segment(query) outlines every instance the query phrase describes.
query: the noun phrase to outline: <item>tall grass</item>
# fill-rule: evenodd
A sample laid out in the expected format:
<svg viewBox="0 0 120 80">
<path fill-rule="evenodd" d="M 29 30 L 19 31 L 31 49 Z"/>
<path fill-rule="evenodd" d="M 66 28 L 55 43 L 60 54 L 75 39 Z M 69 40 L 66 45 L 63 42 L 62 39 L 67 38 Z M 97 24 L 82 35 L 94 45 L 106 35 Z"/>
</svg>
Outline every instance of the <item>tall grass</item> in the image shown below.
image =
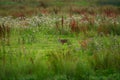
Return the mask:
<svg viewBox="0 0 120 80">
<path fill-rule="evenodd" d="M 115 80 L 119 80 L 120 78 L 120 43 L 120 30 L 119 15 L 115 14 L 118 18 L 114 16 L 110 16 L 111 12 L 109 14 L 109 9 L 106 16 L 106 13 L 100 13 L 99 15 L 89 13 L 86 9 L 82 13 L 78 13 L 74 15 L 71 14 L 70 16 L 65 15 L 65 16 L 57 14 L 50 16 L 52 15 L 46 15 L 46 14 L 29 18 L 19 19 L 20 18 L 15 19 L 11 18 L 9 19 L 5 18 L 1 18 L 1 22 L 6 20 L 6 24 L 1 24 L 0 27 L 0 42 L 1 40 L 0 47 L 0 79 L 3 80 L 58 80 L 111 80 L 109 79 Z M 8 42 L 9 41 L 10 46 L 6 45 Z M 9 23 L 9 26 L 5 25 Z M 85 15 L 82 14 L 85 13 Z"/>
</svg>

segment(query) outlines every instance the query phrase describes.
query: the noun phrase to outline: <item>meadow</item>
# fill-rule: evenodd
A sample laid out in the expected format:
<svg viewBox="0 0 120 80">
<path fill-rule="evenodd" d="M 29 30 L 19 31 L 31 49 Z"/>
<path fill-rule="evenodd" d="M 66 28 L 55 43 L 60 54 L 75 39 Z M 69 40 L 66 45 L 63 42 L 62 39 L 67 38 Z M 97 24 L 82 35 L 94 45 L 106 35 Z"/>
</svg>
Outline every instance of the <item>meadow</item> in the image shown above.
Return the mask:
<svg viewBox="0 0 120 80">
<path fill-rule="evenodd" d="M 0 13 L 3 16 L 0 16 L 0 80 L 119 80 L 120 78 L 120 8 L 117 6 L 97 6 L 99 7 L 93 6 L 75 6 L 76 2 L 75 5 L 67 7 L 67 6 L 62 7 L 51 6 L 53 7 L 44 8 L 44 5 L 38 9 L 35 8 L 35 11 L 31 11 L 27 13 L 28 7 L 23 9 L 23 12 L 14 12 L 15 9 L 10 11 L 10 15 L 6 13 L 6 10 L 1 11 L 6 15 Z M 15 14 L 13 16 L 12 12 Z"/>
</svg>

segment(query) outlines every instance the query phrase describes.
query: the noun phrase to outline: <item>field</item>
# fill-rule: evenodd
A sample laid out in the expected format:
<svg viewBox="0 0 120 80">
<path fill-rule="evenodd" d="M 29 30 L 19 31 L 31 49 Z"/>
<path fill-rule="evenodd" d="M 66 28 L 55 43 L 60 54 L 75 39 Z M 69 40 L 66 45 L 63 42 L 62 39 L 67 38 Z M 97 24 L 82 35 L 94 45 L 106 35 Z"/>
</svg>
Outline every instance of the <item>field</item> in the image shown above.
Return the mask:
<svg viewBox="0 0 120 80">
<path fill-rule="evenodd" d="M 67 7 L 65 1 L 60 3 L 54 2 L 49 5 L 42 2 L 41 5 L 37 4 L 36 2 L 26 5 L 28 6 L 23 6 L 23 3 L 19 3 L 19 5 L 15 5 L 21 0 L 16 1 L 18 0 L 13 0 L 13 2 L 9 2 L 9 0 L 5 0 L 5 2 L 1 0 L 0 4 L 4 4 L 0 10 L 0 80 L 119 80 L 120 78 L 120 7 L 111 5 L 107 6 L 108 5 L 102 6 L 96 6 L 95 0 L 92 5 L 86 1 L 81 2 L 83 3 L 74 2 L 74 4 L 69 3 Z M 8 6 L 15 8 L 7 9 Z M 27 0 L 24 4 L 28 3 Z M 38 6 L 39 5 L 39 9 Z"/>
</svg>

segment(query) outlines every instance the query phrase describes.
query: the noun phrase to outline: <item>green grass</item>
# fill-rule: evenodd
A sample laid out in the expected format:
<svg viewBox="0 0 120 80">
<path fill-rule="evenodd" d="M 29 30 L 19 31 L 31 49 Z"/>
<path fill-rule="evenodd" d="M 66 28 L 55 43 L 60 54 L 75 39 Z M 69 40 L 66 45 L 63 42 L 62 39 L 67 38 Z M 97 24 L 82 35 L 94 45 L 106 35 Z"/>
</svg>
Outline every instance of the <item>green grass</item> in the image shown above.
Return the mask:
<svg viewBox="0 0 120 80">
<path fill-rule="evenodd" d="M 86 80 L 90 79 L 91 80 L 110 80 L 108 79 L 115 80 L 119 80 L 120 78 L 120 55 L 120 50 L 119 52 L 120 46 L 120 37 L 118 36 L 114 36 L 110 35 L 109 37 L 104 36 L 102 37 L 98 36 L 94 36 L 92 40 L 89 44 L 88 48 L 84 48 L 77 42 L 83 40 L 82 36 L 83 37 L 87 37 L 85 36 L 87 35 L 80 33 L 78 38 L 70 33 L 67 35 L 61 34 L 63 35 L 57 34 L 53 34 L 53 30 L 52 29 L 48 30 L 44 29 L 45 30 L 40 30 L 41 28 L 39 27 L 37 28 L 19 29 L 13 28 L 11 32 L 10 42 L 10 46 L 8 46 L 2 42 L 0 48 L 0 79 L 3 80 L 31 80 L 40 80 L 38 79 L 47 80 Z M 69 39 L 70 44 L 66 44 L 62 45 L 58 40 L 60 38 Z M 45 26 L 40 26 L 43 27 Z M 33 32 L 36 31 L 35 33 Z"/>
<path fill-rule="evenodd" d="M 66 12 L 62 11 L 58 14 L 46 14 L 42 15 L 40 12 L 39 16 L 33 17 L 28 17 L 24 19 L 26 20 L 17 19 L 13 17 L 12 18 L 6 17 L 1 17 L 0 22 L 0 80 L 119 80 L 120 78 L 120 23 L 119 7 L 112 7 L 92 8 L 84 7 L 91 4 L 82 0 L 81 2 L 74 2 L 69 5 L 73 5 L 73 12 L 72 10 L 73 18 L 69 17 L 69 11 L 67 11 L 66 6 L 63 2 L 59 2 L 51 3 L 53 6 L 47 9 L 52 10 L 55 5 L 59 6 L 63 6 Z M 13 7 L 10 11 L 13 13 L 19 11 L 18 7 L 24 5 L 21 3 L 15 8 L 15 5 L 19 4 L 19 3 L 0 2 L 0 4 L 8 6 L 9 5 Z M 32 3 L 27 5 L 23 11 L 27 10 L 31 6 L 30 10 L 35 9 L 36 3 Z M 4 9 L 6 10 L 8 9 L 6 8 L 0 10 L 2 14 L 9 14 L 9 11 L 4 13 Z M 76 9 L 74 5 L 81 6 L 85 5 L 86 6 Z M 87 22 L 83 21 L 82 23 L 81 20 L 85 18 L 89 18 Z M 78 13 L 84 10 L 86 15 Z M 62 44 L 62 40 L 67 40 L 66 44 Z M 110 8 L 111 12 L 110 14 L 104 11 L 109 11 Z M 75 22 L 72 23 L 70 22 L 75 19 Z M 90 12 L 96 13 L 91 15 Z M 61 18 L 63 16 L 63 23 L 61 19 Z M 68 21 L 68 18 L 72 18 L 70 19 Z M 81 19 L 77 18 L 81 17 Z M 10 36 L 6 35 L 10 34 Z M 112 17 L 111 13 L 113 14 Z M 75 29 L 74 31 L 73 26 Z M 9 31 L 6 30 L 11 30 Z"/>
</svg>

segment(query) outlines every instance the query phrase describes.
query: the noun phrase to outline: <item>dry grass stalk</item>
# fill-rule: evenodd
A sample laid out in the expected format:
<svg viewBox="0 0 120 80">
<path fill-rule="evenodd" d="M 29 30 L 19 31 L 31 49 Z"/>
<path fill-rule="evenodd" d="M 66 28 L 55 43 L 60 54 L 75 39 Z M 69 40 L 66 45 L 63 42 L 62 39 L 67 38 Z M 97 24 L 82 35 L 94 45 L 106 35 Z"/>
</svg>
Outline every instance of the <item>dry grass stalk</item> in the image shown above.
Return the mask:
<svg viewBox="0 0 120 80">
<path fill-rule="evenodd" d="M 54 8 L 53 11 L 56 15 L 59 13 L 59 9 L 58 8 Z"/>
<path fill-rule="evenodd" d="M 79 32 L 79 28 L 78 24 L 75 19 L 72 19 L 69 26 L 72 32 Z"/>
<path fill-rule="evenodd" d="M 9 41 L 10 35 L 10 28 L 7 24 L 6 26 L 4 23 L 0 25 L 0 40 L 2 40 L 6 42 L 7 42 L 8 46 L 10 41 L 10 39 Z"/>
<path fill-rule="evenodd" d="M 62 15 L 62 18 L 61 23 L 63 29 L 64 26 L 64 17 Z"/>
<path fill-rule="evenodd" d="M 99 24 L 101 25 L 97 28 L 97 32 L 99 35 L 103 35 L 107 36 L 109 33 L 109 29 L 106 28 L 107 25 L 103 24 Z"/>
</svg>

